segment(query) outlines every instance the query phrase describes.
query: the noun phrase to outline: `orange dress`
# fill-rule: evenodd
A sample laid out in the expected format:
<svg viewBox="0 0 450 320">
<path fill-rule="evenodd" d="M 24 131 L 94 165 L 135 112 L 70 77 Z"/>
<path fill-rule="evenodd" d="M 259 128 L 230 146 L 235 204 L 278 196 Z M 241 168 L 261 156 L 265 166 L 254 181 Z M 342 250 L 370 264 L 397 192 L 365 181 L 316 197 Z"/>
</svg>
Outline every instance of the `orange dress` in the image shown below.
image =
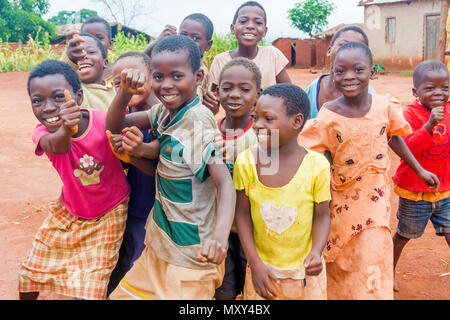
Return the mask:
<svg viewBox="0 0 450 320">
<path fill-rule="evenodd" d="M 387 173 L 391 162 L 388 150 L 388 137 L 395 135 L 406 135 L 411 133 L 410 126 L 403 117 L 400 104 L 392 99 L 379 95 L 372 95 L 372 104 L 368 114 L 359 118 L 349 118 L 338 114 L 326 108 L 321 108 L 317 118 L 307 122 L 299 137 L 300 143 L 306 147 L 321 153 L 329 151 L 333 159 L 331 170 L 330 234 L 324 253 L 327 264 L 328 299 L 392 299 L 393 276 L 392 245 L 390 230 L 390 204 L 389 199 L 390 187 Z"/>
</svg>

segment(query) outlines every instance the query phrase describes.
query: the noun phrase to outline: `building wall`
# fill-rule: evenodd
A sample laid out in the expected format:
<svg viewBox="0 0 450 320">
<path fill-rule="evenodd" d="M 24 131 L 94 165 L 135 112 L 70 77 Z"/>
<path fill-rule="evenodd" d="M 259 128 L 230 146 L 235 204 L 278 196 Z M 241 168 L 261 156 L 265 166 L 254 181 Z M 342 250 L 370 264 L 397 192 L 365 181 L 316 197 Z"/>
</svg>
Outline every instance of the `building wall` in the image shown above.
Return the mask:
<svg viewBox="0 0 450 320">
<path fill-rule="evenodd" d="M 375 64 L 381 61 L 388 71 L 393 69 L 402 70 L 412 69 L 424 59 L 424 30 L 425 16 L 431 14 L 440 14 L 441 0 L 420 0 L 418 1 L 413 1 L 409 4 L 405 2 L 370 6 L 366 6 L 364 11 L 365 17 L 365 23 L 364 28 L 369 38 L 370 43 L 370 47 L 374 55 Z M 386 43 L 386 19 L 390 17 L 396 17 L 396 37 L 394 43 Z"/>
<path fill-rule="evenodd" d="M 289 61 L 289 67 L 292 66 L 291 47 L 291 42 L 294 42 L 295 40 L 296 39 L 286 38 L 280 38 L 273 42 L 272 45 L 279 49 L 286 57 Z"/>
<path fill-rule="evenodd" d="M 288 67 L 303 68 L 310 68 L 312 67 L 320 69 L 329 67 L 329 62 L 326 55 L 331 37 L 327 37 L 326 39 L 303 39 L 281 38 L 274 41 L 272 45 L 279 49 L 286 57 L 289 61 Z M 295 53 L 296 63 L 293 67 L 292 58 L 292 44 L 296 44 Z"/>
</svg>

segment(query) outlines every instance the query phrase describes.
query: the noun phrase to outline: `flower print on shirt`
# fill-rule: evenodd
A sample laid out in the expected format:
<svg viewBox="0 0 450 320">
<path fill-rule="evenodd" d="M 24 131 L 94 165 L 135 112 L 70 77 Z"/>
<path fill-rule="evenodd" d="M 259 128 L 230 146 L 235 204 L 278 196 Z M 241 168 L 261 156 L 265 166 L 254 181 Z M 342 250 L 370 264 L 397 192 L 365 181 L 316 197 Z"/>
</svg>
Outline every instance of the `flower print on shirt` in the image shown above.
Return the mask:
<svg viewBox="0 0 450 320">
<path fill-rule="evenodd" d="M 104 167 L 103 165 L 96 161 L 95 161 L 93 157 L 86 154 L 81 158 L 80 157 L 80 162 L 78 166 L 74 171 L 74 175 L 79 178 L 83 186 L 95 185 L 100 183 L 100 173 L 103 171 Z"/>
</svg>

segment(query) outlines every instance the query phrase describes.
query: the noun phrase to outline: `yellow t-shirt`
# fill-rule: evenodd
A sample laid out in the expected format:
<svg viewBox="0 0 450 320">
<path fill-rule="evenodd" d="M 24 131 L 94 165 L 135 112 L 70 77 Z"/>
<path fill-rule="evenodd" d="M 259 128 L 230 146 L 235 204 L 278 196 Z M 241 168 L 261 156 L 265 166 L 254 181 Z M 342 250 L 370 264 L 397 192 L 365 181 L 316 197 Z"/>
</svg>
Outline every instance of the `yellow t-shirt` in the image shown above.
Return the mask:
<svg viewBox="0 0 450 320">
<path fill-rule="evenodd" d="M 111 104 L 116 94 L 116 93 L 112 79 L 112 77 L 108 77 L 108 78 L 102 81 L 102 84 L 90 83 L 82 83 L 83 93 L 84 97 L 81 106 L 93 109 L 103 110 L 107 110 Z"/>
<path fill-rule="evenodd" d="M 236 190 L 244 190 L 250 201 L 254 240 L 257 252 L 262 261 L 280 278 L 303 279 L 305 274 L 303 262 L 310 251 L 312 246 L 312 231 L 314 208 L 314 203 L 320 203 L 331 199 L 330 186 L 330 165 L 324 156 L 316 152 L 307 149 L 307 153 L 296 173 L 289 183 L 279 188 L 271 188 L 264 185 L 259 181 L 255 160 L 252 150 L 256 152 L 256 148 L 251 148 L 238 155 L 235 165 L 233 178 Z"/>
</svg>

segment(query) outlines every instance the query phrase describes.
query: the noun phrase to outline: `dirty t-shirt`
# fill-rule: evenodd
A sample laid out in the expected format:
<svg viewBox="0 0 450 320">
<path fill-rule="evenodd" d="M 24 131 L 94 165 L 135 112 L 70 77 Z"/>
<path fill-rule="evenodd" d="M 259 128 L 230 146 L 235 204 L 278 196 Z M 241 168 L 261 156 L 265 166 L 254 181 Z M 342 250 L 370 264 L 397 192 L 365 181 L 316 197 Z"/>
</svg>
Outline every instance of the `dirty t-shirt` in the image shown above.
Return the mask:
<svg viewBox="0 0 450 320">
<path fill-rule="evenodd" d="M 200 102 L 200 98 L 196 97 L 194 101 L 180 110 L 173 119 L 170 119 L 169 110 L 162 104 L 155 105 L 148 112 L 150 127 L 156 134 L 160 143 L 160 154 L 156 172 L 156 189 L 155 202 L 146 225 L 146 245 L 152 249 L 159 258 L 172 264 L 193 269 L 210 269 L 215 268 L 216 264 L 199 262 L 196 259 L 203 243 L 211 238 L 216 219 L 216 199 L 217 191 L 214 183 L 210 177 L 207 166 L 209 159 L 215 154 L 214 139 L 218 129 L 212 112 Z"/>
<path fill-rule="evenodd" d="M 33 131 L 32 139 L 36 146 L 35 154 L 39 156 L 46 154 L 62 180 L 63 185 L 60 200 L 70 213 L 79 217 L 87 219 L 95 219 L 110 211 L 125 200 L 131 192 L 120 161 L 112 153 L 104 128 L 106 116 L 106 112 L 99 110 L 87 110 L 89 114 L 89 122 L 88 127 L 81 137 L 72 138 L 70 152 L 61 155 L 45 153 L 38 144 L 42 137 L 50 133 L 43 124 L 38 124 Z"/>
<path fill-rule="evenodd" d="M 250 148 L 239 155 L 235 163 L 233 180 L 236 190 L 244 190 L 250 202 L 254 241 L 257 252 L 262 261 L 272 270 L 277 277 L 282 278 L 303 279 L 305 275 L 303 261 L 309 253 L 312 247 L 312 232 L 314 209 L 314 203 L 320 203 L 331 199 L 330 186 L 330 166 L 327 160 L 323 155 L 307 149 L 307 153 L 304 158 L 296 173 L 289 183 L 279 188 L 268 187 L 261 183 L 259 179 L 253 152 L 257 152 L 257 148 Z"/>
</svg>

